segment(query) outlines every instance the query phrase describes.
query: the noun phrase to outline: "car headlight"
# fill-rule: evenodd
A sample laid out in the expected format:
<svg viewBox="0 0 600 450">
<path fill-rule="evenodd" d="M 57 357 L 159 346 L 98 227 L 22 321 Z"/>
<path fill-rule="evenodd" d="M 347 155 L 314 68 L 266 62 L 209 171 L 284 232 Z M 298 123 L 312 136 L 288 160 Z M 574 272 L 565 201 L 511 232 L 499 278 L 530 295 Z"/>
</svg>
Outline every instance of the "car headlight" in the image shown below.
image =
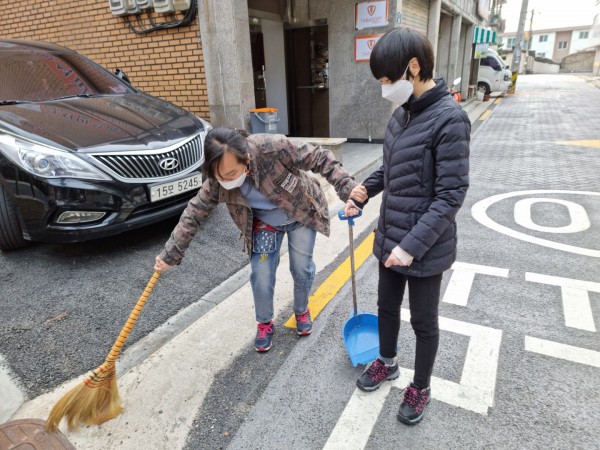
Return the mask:
<svg viewBox="0 0 600 450">
<path fill-rule="evenodd" d="M 73 178 L 103 180 L 112 180 L 109 176 L 103 173 L 93 166 L 76 155 L 60 150 L 34 143 L 29 142 L 9 135 L 0 135 L 0 151 L 16 164 L 28 172 L 40 177 L 49 178 Z"/>
</svg>

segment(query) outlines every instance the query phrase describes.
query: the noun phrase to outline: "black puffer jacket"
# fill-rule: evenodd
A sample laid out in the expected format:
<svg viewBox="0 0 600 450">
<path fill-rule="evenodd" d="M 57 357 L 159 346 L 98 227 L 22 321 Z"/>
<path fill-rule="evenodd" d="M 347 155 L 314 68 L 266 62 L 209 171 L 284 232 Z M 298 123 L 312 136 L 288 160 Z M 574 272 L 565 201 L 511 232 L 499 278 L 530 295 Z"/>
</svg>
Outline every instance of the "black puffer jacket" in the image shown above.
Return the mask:
<svg viewBox="0 0 600 450">
<path fill-rule="evenodd" d="M 415 258 L 410 267 L 392 266 L 394 270 L 408 275 L 423 277 L 438 274 L 450 268 L 456 257 L 457 238 L 455 216 L 463 203 L 468 186 L 470 125 L 468 116 L 448 93 L 448 88 L 443 80 L 436 80 L 436 86 L 417 99 L 413 95 L 406 104 L 396 109 L 389 122 L 385 136 L 383 152 L 383 165 L 363 182 L 370 198 L 383 191 L 383 197 L 374 246 L 374 254 L 380 261 L 385 262 L 393 249 L 398 245 Z"/>
</svg>

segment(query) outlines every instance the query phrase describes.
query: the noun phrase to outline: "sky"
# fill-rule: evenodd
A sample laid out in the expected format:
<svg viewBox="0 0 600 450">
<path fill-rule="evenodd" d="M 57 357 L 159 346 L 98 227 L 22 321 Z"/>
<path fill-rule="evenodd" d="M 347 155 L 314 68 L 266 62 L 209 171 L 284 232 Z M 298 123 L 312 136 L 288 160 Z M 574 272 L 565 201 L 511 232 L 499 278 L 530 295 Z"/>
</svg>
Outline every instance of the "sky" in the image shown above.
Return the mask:
<svg viewBox="0 0 600 450">
<path fill-rule="evenodd" d="M 583 25 L 591 25 L 597 10 L 596 5 L 597 0 L 528 0 L 528 13 L 525 26 L 525 31 L 529 30 L 529 22 L 531 15 L 531 10 L 535 11 L 533 22 L 533 29 L 537 30 L 551 28 L 560 28 Z M 502 16 L 506 21 L 506 32 L 513 32 L 517 31 L 521 8 L 522 0 L 509 0 L 502 7 Z"/>
</svg>

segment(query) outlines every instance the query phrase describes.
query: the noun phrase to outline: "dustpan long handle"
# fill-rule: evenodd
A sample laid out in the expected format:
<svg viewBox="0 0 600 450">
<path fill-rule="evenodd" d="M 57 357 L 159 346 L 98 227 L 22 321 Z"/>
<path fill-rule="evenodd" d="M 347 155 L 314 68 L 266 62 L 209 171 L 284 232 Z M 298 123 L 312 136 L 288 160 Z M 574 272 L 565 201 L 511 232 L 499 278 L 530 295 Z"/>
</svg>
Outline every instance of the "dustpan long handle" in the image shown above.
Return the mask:
<svg viewBox="0 0 600 450">
<path fill-rule="evenodd" d="M 350 251 L 351 273 L 352 292 L 354 312 L 354 316 L 358 315 L 355 273 L 354 248 L 353 230 L 354 220 L 362 215 L 362 211 L 359 211 L 357 215 L 353 216 L 345 216 L 343 210 L 338 212 L 338 216 L 340 220 L 344 220 L 348 221 L 349 231 L 349 245 Z"/>
<path fill-rule="evenodd" d="M 350 252 L 351 274 L 352 296 L 353 300 L 354 316 L 358 316 L 357 301 L 356 287 L 355 274 L 354 246 L 353 233 L 353 221 L 348 221 L 349 231 L 349 244 Z"/>
</svg>

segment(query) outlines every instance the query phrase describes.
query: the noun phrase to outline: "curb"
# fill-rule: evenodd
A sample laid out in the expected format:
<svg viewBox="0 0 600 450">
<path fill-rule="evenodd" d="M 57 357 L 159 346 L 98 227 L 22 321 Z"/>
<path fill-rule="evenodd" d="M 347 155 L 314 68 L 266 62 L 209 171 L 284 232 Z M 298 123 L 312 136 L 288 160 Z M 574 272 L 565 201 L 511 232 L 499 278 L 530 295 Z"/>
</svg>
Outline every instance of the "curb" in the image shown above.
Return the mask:
<svg viewBox="0 0 600 450">
<path fill-rule="evenodd" d="M 472 121 L 471 132 L 472 136 L 479 128 L 489 117 L 500 102 L 505 98 L 511 97 L 513 95 L 506 94 L 496 97 L 492 102 L 491 100 L 489 105 L 481 114 L 478 118 Z"/>
</svg>

